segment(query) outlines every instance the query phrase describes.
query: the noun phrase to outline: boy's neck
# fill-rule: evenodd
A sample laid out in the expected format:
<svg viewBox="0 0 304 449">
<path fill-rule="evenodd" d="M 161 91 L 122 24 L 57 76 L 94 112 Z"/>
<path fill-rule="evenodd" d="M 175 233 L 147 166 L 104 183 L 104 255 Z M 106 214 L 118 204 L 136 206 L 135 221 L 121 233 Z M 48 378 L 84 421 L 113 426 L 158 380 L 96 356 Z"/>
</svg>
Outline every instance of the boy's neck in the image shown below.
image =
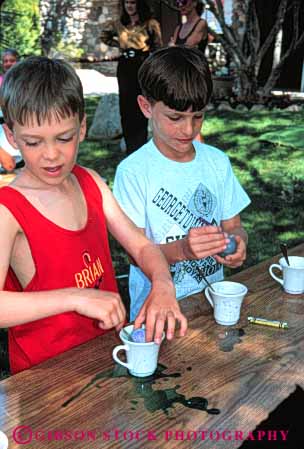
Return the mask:
<svg viewBox="0 0 304 449">
<path fill-rule="evenodd" d="M 177 162 L 184 163 L 190 162 L 195 159 L 196 151 L 194 146 L 193 143 L 190 145 L 188 151 L 181 152 L 177 151 L 173 148 L 172 148 L 168 145 L 164 144 L 164 142 L 160 140 L 156 137 L 153 137 L 153 140 L 154 144 L 159 152 L 165 157 L 170 160 Z"/>
<path fill-rule="evenodd" d="M 48 192 L 61 193 L 66 194 L 67 191 L 69 191 L 74 182 L 72 173 L 65 177 L 65 179 L 59 184 L 53 184 L 55 185 L 45 183 L 34 175 L 25 167 L 24 167 L 22 171 L 17 175 L 12 184 L 13 185 L 22 190 L 35 192 L 33 191 L 42 192 Z"/>
</svg>

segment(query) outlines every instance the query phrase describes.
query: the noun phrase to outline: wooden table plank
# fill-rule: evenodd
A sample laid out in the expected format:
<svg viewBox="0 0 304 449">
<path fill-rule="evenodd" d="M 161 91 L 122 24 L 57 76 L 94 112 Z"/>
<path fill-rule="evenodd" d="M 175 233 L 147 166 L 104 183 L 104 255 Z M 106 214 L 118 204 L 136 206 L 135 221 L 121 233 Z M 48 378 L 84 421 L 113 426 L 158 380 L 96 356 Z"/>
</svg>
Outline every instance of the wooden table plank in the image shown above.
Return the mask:
<svg viewBox="0 0 304 449">
<path fill-rule="evenodd" d="M 16 175 L 15 171 L 14 173 L 2 174 L 0 174 L 0 188 L 6 186 L 12 182 L 16 176 Z"/>
<path fill-rule="evenodd" d="M 10 438 L 10 448 L 21 447 L 13 441 L 12 433 L 17 426 L 30 426 L 34 432 L 32 441 L 26 447 L 37 449 L 44 447 L 57 449 L 95 449 L 103 447 L 107 449 L 129 448 L 178 449 L 198 448 L 211 449 L 234 449 L 242 446 L 241 433 L 244 437 L 262 421 L 299 385 L 304 386 L 304 349 L 303 345 L 304 329 L 303 324 L 304 306 L 303 295 L 287 295 L 268 273 L 269 264 L 278 260 L 277 256 L 230 278 L 245 283 L 250 289 L 245 299 L 240 321 L 236 326 L 228 327 L 217 325 L 214 321 L 211 308 L 201 293 L 181 302 L 182 308 L 190 318 L 187 337 L 164 342 L 160 351 L 160 363 L 167 367 L 161 373 L 169 377 L 161 377 L 153 382 L 137 380 L 114 368 L 110 352 L 120 340 L 114 332 L 109 333 L 31 369 L 0 382 L 0 427 Z M 282 320 L 289 322 L 289 330 L 270 328 L 248 324 L 247 315 L 253 315 Z M 185 407 L 185 400 L 193 397 L 208 398 L 208 408 L 218 408 L 222 412 L 218 415 L 208 414 L 204 411 Z M 229 352 L 223 352 L 223 333 L 232 329 L 244 329 L 245 333 Z M 64 436 L 83 436 L 84 440 L 56 440 L 55 430 L 69 433 Z M 289 254 L 304 255 L 304 244 L 292 249 Z M 171 396 L 176 400 L 172 407 L 160 408 Z M 125 431 L 133 431 L 133 440 L 123 441 Z M 223 438 L 223 431 L 230 431 L 233 439 L 227 442 Z M 135 431 L 143 431 L 139 440 L 135 439 Z M 201 440 L 202 430 L 206 430 L 206 440 Z M 157 439 L 149 441 L 147 431 L 151 431 L 149 437 Z M 70 400 L 82 390 L 82 395 Z M 196 430 L 196 441 L 185 439 L 195 437 Z M 89 436 L 97 438 L 91 441 Z"/>
</svg>

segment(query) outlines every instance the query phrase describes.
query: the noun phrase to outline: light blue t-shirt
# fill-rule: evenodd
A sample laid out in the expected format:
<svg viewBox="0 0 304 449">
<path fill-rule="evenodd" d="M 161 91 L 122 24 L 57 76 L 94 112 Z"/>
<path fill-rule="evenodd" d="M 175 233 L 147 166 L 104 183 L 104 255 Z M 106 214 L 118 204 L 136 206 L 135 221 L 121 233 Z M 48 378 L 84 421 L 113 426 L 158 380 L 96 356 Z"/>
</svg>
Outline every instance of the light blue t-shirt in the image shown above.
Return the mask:
<svg viewBox="0 0 304 449">
<path fill-rule="evenodd" d="M 156 243 L 167 243 L 183 238 L 191 228 L 207 225 L 220 225 L 221 221 L 229 219 L 236 215 L 250 203 L 250 199 L 234 175 L 229 159 L 223 152 L 213 147 L 194 141 L 195 157 L 191 162 L 179 162 L 166 158 L 156 147 L 151 139 L 149 142 L 125 159 L 118 165 L 114 182 L 114 194 L 123 210 L 139 228 L 144 228 L 147 237 Z M 212 256 L 199 260 L 189 260 L 172 264 L 170 268 L 175 285 L 177 300 L 200 291 L 206 286 L 201 273 L 201 269 L 210 282 L 215 282 L 223 279 L 223 267 Z M 129 288 L 131 303 L 130 319 L 135 319 L 150 290 L 151 283 L 138 267 L 130 265 Z"/>
</svg>

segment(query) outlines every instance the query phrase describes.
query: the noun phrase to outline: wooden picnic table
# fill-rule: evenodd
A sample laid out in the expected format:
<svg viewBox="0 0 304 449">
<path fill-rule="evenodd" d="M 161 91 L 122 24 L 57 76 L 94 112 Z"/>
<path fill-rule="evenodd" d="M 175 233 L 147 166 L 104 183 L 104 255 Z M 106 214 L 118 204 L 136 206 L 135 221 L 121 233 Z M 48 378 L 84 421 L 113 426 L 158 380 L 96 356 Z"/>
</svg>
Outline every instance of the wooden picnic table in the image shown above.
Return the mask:
<svg viewBox="0 0 304 449">
<path fill-rule="evenodd" d="M 6 186 L 12 182 L 16 176 L 17 173 L 15 172 L 11 173 L 5 174 L 0 174 L 0 188 Z"/>
<path fill-rule="evenodd" d="M 128 376 L 124 369 L 114 365 L 111 355 L 113 349 L 120 341 L 114 331 L 78 347 L 39 365 L 0 382 L 0 429 L 8 435 L 10 443 L 9 449 L 20 447 L 16 441 L 27 443 L 25 447 L 32 449 L 50 448 L 67 449 L 118 449 L 122 448 L 147 449 L 188 449 L 192 448 L 219 449 L 234 449 L 240 447 L 247 436 L 286 398 L 294 391 L 297 385 L 304 388 L 304 295 L 287 295 L 268 273 L 268 266 L 279 259 L 279 255 L 230 277 L 245 284 L 250 289 L 244 301 L 239 323 L 231 328 L 215 324 L 211 307 L 202 293 L 182 301 L 182 307 L 189 318 L 189 330 L 186 337 L 163 342 L 160 350 L 159 369 L 154 378 L 141 379 Z M 286 330 L 248 324 L 247 319 L 249 315 L 286 321 L 290 327 Z M 290 250 L 290 254 L 304 256 L 304 244 Z"/>
</svg>

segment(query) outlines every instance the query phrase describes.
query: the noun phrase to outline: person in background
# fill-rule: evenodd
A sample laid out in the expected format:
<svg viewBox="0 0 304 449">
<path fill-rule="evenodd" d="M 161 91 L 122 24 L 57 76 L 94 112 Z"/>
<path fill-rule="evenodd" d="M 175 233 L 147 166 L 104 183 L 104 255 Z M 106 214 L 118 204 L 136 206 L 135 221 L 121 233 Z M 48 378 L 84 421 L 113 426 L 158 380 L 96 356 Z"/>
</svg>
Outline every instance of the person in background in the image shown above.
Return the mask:
<svg viewBox="0 0 304 449">
<path fill-rule="evenodd" d="M 7 49 L 2 52 L 2 68 L 4 73 L 0 75 L 0 87 L 2 83 L 4 78 L 5 73 L 15 64 L 18 62 L 19 56 L 17 50 L 13 49 Z"/>
<path fill-rule="evenodd" d="M 117 76 L 119 88 L 119 95 L 121 122 L 126 145 L 127 154 L 130 154 L 147 142 L 148 128 L 148 121 L 141 112 L 137 102 L 137 97 L 140 93 L 140 89 L 137 77 L 138 71 L 144 60 L 148 57 L 150 53 L 162 46 L 162 38 L 159 24 L 152 16 L 150 8 L 145 0 L 124 0 L 120 2 L 122 11 L 119 22 L 109 22 L 103 29 L 101 35 L 101 40 L 108 45 L 120 48 L 121 52 L 117 69 Z"/>
<path fill-rule="evenodd" d="M 189 47 L 198 47 L 204 54 L 208 43 L 208 25 L 206 20 L 202 19 L 201 16 L 204 10 L 204 4 L 199 0 L 176 0 L 176 5 L 181 13 L 181 24 L 176 27 L 174 34 L 170 41 L 169 45 L 185 45 Z M 203 143 L 203 137 L 200 130 L 195 139 Z"/>
<path fill-rule="evenodd" d="M 199 0 L 176 0 L 176 5 L 181 13 L 181 24 L 176 27 L 173 37 L 171 38 L 170 45 L 185 45 L 191 47 L 198 47 L 204 54 L 208 43 L 208 26 L 207 21 L 201 18 L 204 8 L 203 3 Z"/>
<path fill-rule="evenodd" d="M 0 161 L 1 171 L 7 171 L 9 172 L 14 170 L 16 166 L 16 159 L 21 159 L 20 152 L 12 147 L 7 140 L 1 123 L 0 121 Z M 1 86 L 6 72 L 13 66 L 18 62 L 19 56 L 17 50 L 9 48 L 3 51 L 2 56 L 2 62 L 3 74 L 0 74 L 0 86 Z M 2 114 L 1 113 L 0 118 L 2 118 Z"/>
</svg>

